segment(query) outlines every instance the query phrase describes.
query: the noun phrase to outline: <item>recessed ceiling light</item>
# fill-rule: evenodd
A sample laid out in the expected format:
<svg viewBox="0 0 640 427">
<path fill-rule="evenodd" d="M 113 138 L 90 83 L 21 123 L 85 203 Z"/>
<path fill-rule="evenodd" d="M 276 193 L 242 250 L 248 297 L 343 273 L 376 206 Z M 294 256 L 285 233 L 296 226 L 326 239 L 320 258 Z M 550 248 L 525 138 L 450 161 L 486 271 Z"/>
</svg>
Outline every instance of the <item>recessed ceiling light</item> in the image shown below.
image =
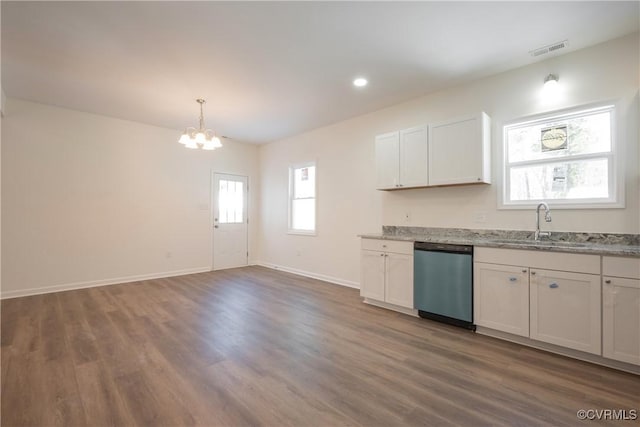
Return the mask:
<svg viewBox="0 0 640 427">
<path fill-rule="evenodd" d="M 359 78 L 354 79 L 353 84 L 354 86 L 359 87 L 363 87 L 367 85 L 368 83 L 367 79 L 361 77 Z"/>
</svg>

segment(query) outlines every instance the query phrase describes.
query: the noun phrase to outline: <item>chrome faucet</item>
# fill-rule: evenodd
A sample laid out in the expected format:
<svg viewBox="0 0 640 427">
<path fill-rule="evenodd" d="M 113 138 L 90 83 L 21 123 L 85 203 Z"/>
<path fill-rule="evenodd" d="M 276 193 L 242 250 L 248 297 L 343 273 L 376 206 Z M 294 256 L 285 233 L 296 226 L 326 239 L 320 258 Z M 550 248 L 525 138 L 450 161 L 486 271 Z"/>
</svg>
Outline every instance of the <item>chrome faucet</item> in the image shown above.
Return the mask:
<svg viewBox="0 0 640 427">
<path fill-rule="evenodd" d="M 549 207 L 546 202 L 542 202 L 537 205 L 536 211 L 536 230 L 533 238 L 537 241 L 542 237 L 550 237 L 551 233 L 550 231 L 544 232 L 540 232 L 540 208 L 543 207 L 545 211 L 545 222 L 551 222 L 552 220 Z"/>
</svg>

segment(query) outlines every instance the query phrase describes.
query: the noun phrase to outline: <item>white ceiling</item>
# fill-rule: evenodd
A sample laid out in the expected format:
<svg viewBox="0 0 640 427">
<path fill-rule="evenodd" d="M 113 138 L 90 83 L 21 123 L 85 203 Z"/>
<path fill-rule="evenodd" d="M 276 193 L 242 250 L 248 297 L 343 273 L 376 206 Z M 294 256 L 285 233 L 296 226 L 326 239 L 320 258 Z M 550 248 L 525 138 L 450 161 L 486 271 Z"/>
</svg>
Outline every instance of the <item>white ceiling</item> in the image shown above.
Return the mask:
<svg viewBox="0 0 640 427">
<path fill-rule="evenodd" d="M 219 133 L 246 142 L 263 143 L 376 110 L 430 92 L 548 58 L 532 58 L 527 51 L 568 38 L 571 44 L 562 54 L 639 30 L 639 2 L 240 2 L 2 2 L 2 87 L 9 96 L 177 129 L 197 124 L 198 107 L 194 100 L 199 97 L 206 98 L 205 122 Z M 371 83 L 363 90 L 350 85 L 355 76 L 366 76 Z"/>
</svg>

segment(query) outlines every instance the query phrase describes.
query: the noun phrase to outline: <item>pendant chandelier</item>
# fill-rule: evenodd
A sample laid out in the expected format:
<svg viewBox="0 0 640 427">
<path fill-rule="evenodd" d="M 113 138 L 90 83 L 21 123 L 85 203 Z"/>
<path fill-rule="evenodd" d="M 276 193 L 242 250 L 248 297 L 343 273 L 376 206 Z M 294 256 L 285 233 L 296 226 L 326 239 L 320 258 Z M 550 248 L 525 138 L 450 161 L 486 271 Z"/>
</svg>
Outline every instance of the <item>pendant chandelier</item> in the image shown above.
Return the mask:
<svg viewBox="0 0 640 427">
<path fill-rule="evenodd" d="M 203 105 L 206 101 L 203 99 L 196 99 L 196 102 L 200 104 L 200 115 L 199 128 L 189 127 L 185 129 L 178 142 L 188 148 L 195 149 L 201 148 L 205 150 L 214 150 L 223 146 L 220 140 L 211 129 L 205 129 L 203 114 Z"/>
</svg>

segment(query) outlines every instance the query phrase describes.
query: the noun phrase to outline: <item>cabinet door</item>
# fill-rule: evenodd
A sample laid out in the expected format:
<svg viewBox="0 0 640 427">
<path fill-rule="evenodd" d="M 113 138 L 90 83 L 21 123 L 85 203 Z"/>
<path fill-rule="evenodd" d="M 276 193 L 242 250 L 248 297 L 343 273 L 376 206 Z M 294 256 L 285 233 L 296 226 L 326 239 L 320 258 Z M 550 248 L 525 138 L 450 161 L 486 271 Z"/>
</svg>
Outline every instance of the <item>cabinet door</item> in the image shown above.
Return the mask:
<svg viewBox="0 0 640 427">
<path fill-rule="evenodd" d="M 601 303 L 600 276 L 598 275 L 532 269 L 530 273 L 530 338 L 595 354 L 601 354 Z"/>
<path fill-rule="evenodd" d="M 375 141 L 376 161 L 377 189 L 393 189 L 398 188 L 399 184 L 400 151 L 399 146 L 399 132 L 393 132 L 377 136 Z"/>
<path fill-rule="evenodd" d="M 384 301 L 385 297 L 385 253 L 376 251 L 362 250 L 361 253 L 361 284 L 360 295 L 363 297 Z"/>
<path fill-rule="evenodd" d="M 609 277 L 605 276 L 603 286 L 603 356 L 609 358 L 629 363 L 640 365 L 640 280 Z"/>
<path fill-rule="evenodd" d="M 453 121 L 430 125 L 429 130 L 428 173 L 429 185 L 442 185 L 480 183 L 490 183 L 490 153 L 489 118 L 485 113 Z"/>
<path fill-rule="evenodd" d="M 408 308 L 413 308 L 413 255 L 390 253 L 386 253 L 386 260 L 385 301 L 389 303 Z"/>
<path fill-rule="evenodd" d="M 474 324 L 522 336 L 529 337 L 529 270 L 525 267 L 510 266 L 480 263 L 474 263 Z"/>
<path fill-rule="evenodd" d="M 401 187 L 414 187 L 427 186 L 428 182 L 427 163 L 427 157 L 428 153 L 427 144 L 427 126 L 421 126 L 401 131 L 400 134 L 400 181 L 399 183 Z"/>
</svg>

